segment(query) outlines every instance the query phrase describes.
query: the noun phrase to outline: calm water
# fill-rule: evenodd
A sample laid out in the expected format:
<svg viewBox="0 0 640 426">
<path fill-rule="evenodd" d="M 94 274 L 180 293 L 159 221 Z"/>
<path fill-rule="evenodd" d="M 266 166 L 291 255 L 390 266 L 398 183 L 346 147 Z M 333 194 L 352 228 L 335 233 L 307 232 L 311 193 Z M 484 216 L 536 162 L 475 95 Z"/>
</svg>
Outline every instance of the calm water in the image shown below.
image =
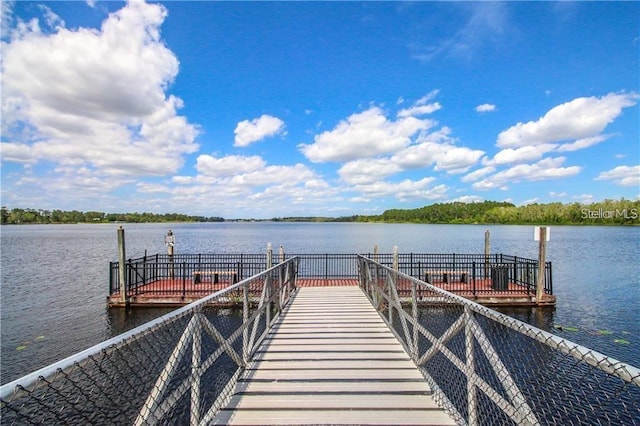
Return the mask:
<svg viewBox="0 0 640 426">
<path fill-rule="evenodd" d="M 4 383 L 63 358 L 167 312 L 161 309 L 141 309 L 130 311 L 106 309 L 106 294 L 108 290 L 108 261 L 117 260 L 117 225 L 55 225 L 5 226 L 0 229 L 1 255 L 1 382 Z M 620 360 L 640 367 L 640 261 L 640 227 L 553 227 L 548 248 L 548 260 L 553 261 L 554 292 L 559 300 L 555 309 L 520 309 L 506 311 L 511 315 Z M 399 245 L 399 252 L 430 253 L 483 253 L 485 228 L 491 230 L 491 251 L 537 259 L 537 243 L 533 241 L 533 226 L 488 226 L 458 225 L 259 223 L 162 224 L 125 224 L 127 258 L 165 252 L 164 236 L 170 227 L 177 236 L 176 253 L 263 253 L 269 241 L 275 249 L 282 244 L 288 253 L 368 253 L 377 243 L 381 252 L 391 252 L 393 245 Z M 563 331 L 553 328 L 555 323 L 566 327 Z"/>
</svg>

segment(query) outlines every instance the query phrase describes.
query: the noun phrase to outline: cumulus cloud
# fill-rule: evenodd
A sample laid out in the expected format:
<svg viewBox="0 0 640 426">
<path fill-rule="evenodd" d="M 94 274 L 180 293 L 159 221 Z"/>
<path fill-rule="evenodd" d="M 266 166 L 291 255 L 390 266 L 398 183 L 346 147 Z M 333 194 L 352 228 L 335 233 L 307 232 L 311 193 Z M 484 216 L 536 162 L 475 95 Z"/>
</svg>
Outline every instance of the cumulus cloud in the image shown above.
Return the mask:
<svg viewBox="0 0 640 426">
<path fill-rule="evenodd" d="M 230 179 L 228 183 L 233 186 L 237 185 L 244 186 L 258 187 L 275 184 L 281 184 L 293 186 L 297 184 L 304 183 L 308 180 L 317 178 L 314 172 L 305 165 L 299 163 L 294 165 L 277 165 L 267 166 L 262 169 L 253 171 L 248 173 L 237 174 Z"/>
<path fill-rule="evenodd" d="M 422 133 L 411 146 L 398 150 L 395 154 L 376 158 L 363 158 L 347 162 L 337 171 L 344 182 L 351 184 L 368 184 L 404 171 L 433 167 L 437 171 L 445 171 L 451 174 L 464 172 L 477 163 L 484 154 L 483 151 L 456 146 L 455 141 L 450 135 L 450 129 L 445 127 L 430 133 Z"/>
<path fill-rule="evenodd" d="M 509 147 L 498 152 L 491 161 L 486 161 L 487 165 L 500 165 L 514 163 L 526 163 L 543 157 L 543 155 L 554 150 L 558 146 L 555 144 L 542 144 L 540 145 L 520 147 L 515 149 Z"/>
<path fill-rule="evenodd" d="M 496 106 L 492 104 L 488 104 L 486 103 L 484 104 L 483 104 L 476 106 L 475 111 L 480 113 L 491 112 L 495 111 L 496 110 Z"/>
<path fill-rule="evenodd" d="M 235 137 L 234 146 L 239 147 L 244 147 L 268 137 L 283 133 L 285 124 L 282 120 L 276 117 L 264 114 L 260 117 L 252 120 L 244 120 L 238 123 L 234 131 Z"/>
<path fill-rule="evenodd" d="M 436 178 L 428 177 L 416 181 L 408 179 L 398 182 L 390 182 L 382 181 L 364 185 L 356 185 L 353 189 L 369 197 L 379 197 L 392 196 L 401 201 L 414 200 L 423 200 L 440 199 L 445 198 L 448 189 L 446 185 L 439 185 L 431 187 Z"/>
<path fill-rule="evenodd" d="M 167 15 L 166 9 L 160 5 L 135 1 L 109 15 L 98 29 L 81 28 L 70 30 L 49 9 L 43 9 L 46 22 L 56 28 L 50 33 L 43 33 L 36 19 L 28 23 L 19 22 L 10 39 L 2 44 L 3 54 L 2 70 L 3 86 L 2 111 L 3 152 L 10 152 L 2 160 L 34 163 L 43 160 L 66 166 L 83 167 L 97 175 L 164 175 L 176 172 L 183 165 L 183 155 L 196 152 L 198 128 L 176 113 L 183 106 L 181 99 L 165 93 L 179 71 L 178 60 L 160 39 L 160 27 Z"/>
<path fill-rule="evenodd" d="M 480 190 L 495 189 L 493 188 L 507 189 L 509 184 L 525 181 L 535 181 L 562 178 L 577 175 L 581 170 L 580 166 L 561 167 L 567 158 L 558 156 L 557 158 L 546 158 L 532 164 L 519 164 L 510 168 L 491 175 L 482 180 L 475 182 L 472 186 L 473 189 Z"/>
<path fill-rule="evenodd" d="M 487 166 L 476 170 L 462 177 L 461 181 L 466 183 L 470 182 L 474 182 L 491 173 L 495 172 L 496 168 L 491 166 Z"/>
<path fill-rule="evenodd" d="M 520 122 L 499 134 L 497 141 L 497 146 L 503 148 L 515 148 L 530 145 L 538 145 L 576 139 L 590 138 L 596 136 L 605 129 L 605 127 L 621 114 L 624 108 L 637 104 L 638 94 L 620 93 L 611 93 L 601 97 L 582 97 L 554 107 L 538 120 L 525 123 Z"/>
<path fill-rule="evenodd" d="M 239 173 L 249 173 L 264 168 L 266 164 L 264 160 L 258 156 L 243 156 L 231 155 L 219 158 L 209 155 L 201 155 L 197 157 L 196 169 L 199 174 L 209 177 L 216 177 L 220 178 L 233 176 Z"/>
<path fill-rule="evenodd" d="M 598 135 L 596 136 L 579 139 L 571 143 L 562 144 L 558 147 L 557 151 L 562 152 L 567 152 L 574 151 L 586 148 L 597 144 L 606 140 L 612 136 L 610 135 Z"/>
<path fill-rule="evenodd" d="M 389 158 L 379 158 L 377 159 L 360 159 L 351 161 L 344 164 L 338 171 L 338 173 L 343 181 L 353 185 L 374 183 L 384 178 L 402 171 L 400 166 Z"/>
<path fill-rule="evenodd" d="M 609 180 L 620 186 L 640 186 L 640 165 L 635 166 L 619 166 L 607 171 L 600 173 L 596 179 L 597 180 Z"/>
<path fill-rule="evenodd" d="M 408 116 L 394 121 L 388 119 L 379 107 L 373 107 L 363 112 L 354 114 L 342 121 L 332 130 L 323 132 L 314 138 L 314 143 L 298 145 L 300 150 L 311 162 L 348 161 L 364 157 L 374 157 L 378 155 L 392 153 L 409 145 L 412 137 L 416 135 L 418 131 L 427 129 L 435 125 L 435 121 Z"/>
<path fill-rule="evenodd" d="M 460 173 L 465 171 L 478 162 L 480 158 L 484 155 L 484 151 L 463 147 L 456 146 L 454 138 L 450 137 L 451 129 L 444 127 L 434 132 L 421 134 L 416 143 L 396 153 L 391 159 L 404 169 L 412 169 L 428 167 L 433 165 L 435 170 L 442 170 L 452 173 Z"/>
</svg>

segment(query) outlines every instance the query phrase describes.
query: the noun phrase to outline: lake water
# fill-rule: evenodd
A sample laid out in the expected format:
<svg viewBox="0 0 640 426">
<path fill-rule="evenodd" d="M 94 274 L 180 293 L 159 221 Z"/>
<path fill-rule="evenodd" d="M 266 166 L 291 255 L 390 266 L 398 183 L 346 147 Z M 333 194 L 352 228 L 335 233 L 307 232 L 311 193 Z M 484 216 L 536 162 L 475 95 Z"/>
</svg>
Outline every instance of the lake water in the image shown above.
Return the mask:
<svg viewBox="0 0 640 426">
<path fill-rule="evenodd" d="M 110 224 L 49 225 L 4 226 L 0 229 L 1 255 L 0 319 L 1 337 L 0 382 L 5 383 L 93 345 L 164 313 L 165 309 L 110 310 L 105 306 L 108 287 L 108 262 L 117 260 L 117 225 Z M 625 362 L 640 366 L 640 234 L 640 227 L 566 227 L 552 227 L 546 257 L 553 262 L 554 292 L 558 299 L 556 308 L 533 308 L 504 310 L 508 314 Z M 263 253 L 269 241 L 276 251 L 281 244 L 288 253 L 370 253 L 376 243 L 382 253 L 390 253 L 397 244 L 401 253 L 484 253 L 484 230 L 491 231 L 491 252 L 537 259 L 538 243 L 533 241 L 533 226 L 376 224 L 332 223 L 286 223 L 257 222 L 251 223 L 157 224 L 125 224 L 127 258 L 166 252 L 164 237 L 170 227 L 176 236 L 176 253 Z M 562 330 L 554 329 L 553 324 L 564 326 Z"/>
</svg>

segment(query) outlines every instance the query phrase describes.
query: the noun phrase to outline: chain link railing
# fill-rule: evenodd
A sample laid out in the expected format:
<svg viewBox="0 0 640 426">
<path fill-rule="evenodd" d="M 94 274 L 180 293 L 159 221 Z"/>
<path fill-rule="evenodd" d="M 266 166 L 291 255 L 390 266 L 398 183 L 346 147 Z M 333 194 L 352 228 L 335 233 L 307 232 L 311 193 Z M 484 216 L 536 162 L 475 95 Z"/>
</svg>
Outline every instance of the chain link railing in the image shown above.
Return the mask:
<svg viewBox="0 0 640 426">
<path fill-rule="evenodd" d="M 35 424 L 192 424 L 207 424 L 227 402 L 240 375 L 295 290 L 298 258 L 292 258 L 265 271 L 117 337 L 0 387 L 0 423 L 10 425 Z"/>
<path fill-rule="evenodd" d="M 536 424 L 576 425 L 591 424 L 640 424 L 640 370 L 636 368 L 462 298 L 369 259 L 359 256 L 360 285 L 411 356 L 426 379 L 432 387 L 439 402 L 459 424 L 481 425 Z M 410 295 L 399 296 L 398 287 L 411 288 Z"/>
</svg>

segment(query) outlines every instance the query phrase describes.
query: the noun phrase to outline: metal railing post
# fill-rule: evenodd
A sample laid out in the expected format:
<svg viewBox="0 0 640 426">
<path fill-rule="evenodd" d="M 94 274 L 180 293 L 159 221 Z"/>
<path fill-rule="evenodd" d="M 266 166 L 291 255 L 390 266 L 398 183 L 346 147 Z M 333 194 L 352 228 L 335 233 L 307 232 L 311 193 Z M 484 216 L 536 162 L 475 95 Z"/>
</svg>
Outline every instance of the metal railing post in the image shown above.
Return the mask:
<svg viewBox="0 0 640 426">
<path fill-rule="evenodd" d="M 183 262 L 182 265 L 182 298 L 184 299 L 186 296 L 186 263 Z M 173 264 L 171 264 L 172 269 L 173 268 Z"/>
<path fill-rule="evenodd" d="M 472 293 L 475 298 L 476 295 L 476 261 L 472 262 Z"/>
<path fill-rule="evenodd" d="M 272 295 L 271 288 L 272 279 L 270 274 L 266 276 L 265 285 L 265 299 L 266 303 L 265 305 L 266 313 L 265 311 L 266 325 L 267 329 L 269 329 L 271 325 L 271 299 Z"/>
<path fill-rule="evenodd" d="M 242 339 L 243 355 L 243 359 L 246 365 L 249 361 L 249 355 L 252 349 L 248 347 L 249 337 L 249 325 L 247 324 L 249 317 L 249 290 L 248 288 L 249 284 L 248 282 L 242 286 L 243 294 L 243 335 Z"/>
<path fill-rule="evenodd" d="M 412 312 L 412 315 L 414 322 L 412 325 L 412 338 L 413 342 L 412 347 L 412 359 L 417 359 L 418 353 L 418 328 L 416 325 L 418 322 L 417 290 L 416 287 L 417 286 L 416 282 L 412 280 L 411 283 Z"/>
<path fill-rule="evenodd" d="M 465 306 L 463 314 L 465 318 L 464 324 L 466 365 L 467 385 L 467 397 L 468 425 L 473 426 L 478 424 L 477 403 L 477 388 L 474 379 L 476 375 L 475 369 L 474 350 L 473 351 L 474 343 L 473 331 L 471 330 L 472 324 L 471 320 L 472 312 L 469 306 Z"/>
</svg>

